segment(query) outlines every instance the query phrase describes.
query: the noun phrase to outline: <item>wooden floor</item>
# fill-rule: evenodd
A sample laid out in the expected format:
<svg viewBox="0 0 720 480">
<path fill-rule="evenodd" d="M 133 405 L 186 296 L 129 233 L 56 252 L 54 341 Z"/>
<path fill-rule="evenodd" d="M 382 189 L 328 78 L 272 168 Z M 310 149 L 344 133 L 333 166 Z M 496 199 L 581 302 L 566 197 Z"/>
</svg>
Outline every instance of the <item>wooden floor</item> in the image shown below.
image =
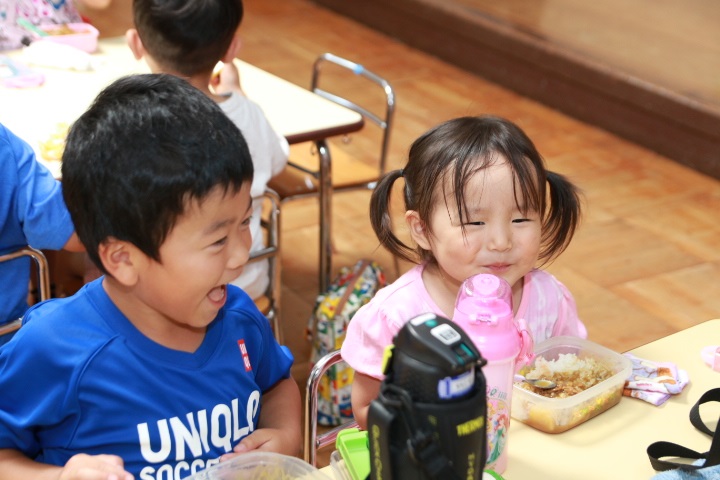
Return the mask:
<svg viewBox="0 0 720 480">
<path fill-rule="evenodd" d="M 586 200 L 585 219 L 571 247 L 548 269 L 572 290 L 591 339 L 620 352 L 720 315 L 720 182 L 609 133 L 576 120 L 405 45 L 306 0 L 245 0 L 246 16 L 241 30 L 243 47 L 240 58 L 307 88 L 313 59 L 326 50 L 361 63 L 389 79 L 396 90 L 398 107 L 389 163 L 396 168 L 401 166 L 410 143 L 428 128 L 451 117 L 484 113 L 500 114 L 519 124 L 535 142 L 551 168 L 568 176 L 582 188 Z M 283 304 L 286 340 L 298 359 L 298 379 L 306 372 L 309 347 L 302 334 L 317 292 L 317 207 L 313 198 L 286 203 L 283 208 Z M 338 194 L 334 199 L 334 267 L 352 264 L 361 257 L 375 258 L 386 268 L 391 278 L 395 277 L 392 260 L 378 245 L 367 219 L 368 192 Z"/>
<path fill-rule="evenodd" d="M 422 50 L 591 124 L 599 126 L 698 170 L 720 179 L 720 83 L 720 4 L 713 0 L 692 0 L 681 2 L 646 0 L 611 0 L 600 2 L 577 0 L 431 0 L 365 0 L 361 2 L 341 0 L 315 0 L 315 2 L 379 30 Z"/>
</svg>

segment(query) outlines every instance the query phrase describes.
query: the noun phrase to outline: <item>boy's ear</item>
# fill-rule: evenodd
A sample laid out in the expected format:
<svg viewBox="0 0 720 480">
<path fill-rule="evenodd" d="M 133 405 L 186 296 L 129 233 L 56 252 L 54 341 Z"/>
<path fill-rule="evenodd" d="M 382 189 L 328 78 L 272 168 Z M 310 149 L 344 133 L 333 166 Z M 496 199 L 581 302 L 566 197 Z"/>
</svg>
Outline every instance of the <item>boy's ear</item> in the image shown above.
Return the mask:
<svg viewBox="0 0 720 480">
<path fill-rule="evenodd" d="M 232 61 L 236 58 L 242 44 L 239 35 L 235 35 L 229 47 L 225 54 L 221 60 L 224 63 L 228 63 Z"/>
<path fill-rule="evenodd" d="M 111 237 L 100 244 L 98 251 L 99 258 L 108 273 L 120 283 L 126 286 L 132 286 L 138 281 L 140 269 L 146 261 L 146 257 L 136 246 L 131 243 Z"/>
<path fill-rule="evenodd" d="M 431 247 L 426 228 L 424 223 L 420 218 L 418 212 L 413 210 L 408 210 L 405 214 L 405 219 L 409 229 L 412 238 L 419 246 L 425 250 L 431 250 Z"/>
<path fill-rule="evenodd" d="M 135 28 L 131 28 L 126 31 L 126 41 L 136 60 L 140 60 L 146 53 L 144 47 L 137 31 Z"/>
</svg>

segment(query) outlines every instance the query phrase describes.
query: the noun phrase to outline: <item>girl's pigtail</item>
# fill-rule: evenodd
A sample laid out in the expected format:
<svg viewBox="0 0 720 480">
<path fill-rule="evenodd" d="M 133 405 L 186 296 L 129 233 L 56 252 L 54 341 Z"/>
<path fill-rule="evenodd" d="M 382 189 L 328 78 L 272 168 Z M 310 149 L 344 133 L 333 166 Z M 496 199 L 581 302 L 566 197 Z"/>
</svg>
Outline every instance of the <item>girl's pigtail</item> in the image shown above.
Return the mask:
<svg viewBox="0 0 720 480">
<path fill-rule="evenodd" d="M 370 201 L 370 219 L 372 227 L 381 245 L 394 255 L 410 262 L 415 262 L 412 257 L 413 250 L 402 242 L 394 233 L 392 227 L 393 223 L 390 211 L 392 187 L 397 179 L 403 176 L 403 170 L 394 170 L 387 173 L 379 180 L 372 193 Z"/>
<path fill-rule="evenodd" d="M 568 246 L 580 222 L 581 216 L 581 201 L 579 189 L 565 177 L 549 170 L 546 176 L 549 187 L 549 207 L 543 230 L 542 239 L 543 248 L 540 255 L 540 260 L 544 263 L 551 261 L 562 253 Z"/>
</svg>

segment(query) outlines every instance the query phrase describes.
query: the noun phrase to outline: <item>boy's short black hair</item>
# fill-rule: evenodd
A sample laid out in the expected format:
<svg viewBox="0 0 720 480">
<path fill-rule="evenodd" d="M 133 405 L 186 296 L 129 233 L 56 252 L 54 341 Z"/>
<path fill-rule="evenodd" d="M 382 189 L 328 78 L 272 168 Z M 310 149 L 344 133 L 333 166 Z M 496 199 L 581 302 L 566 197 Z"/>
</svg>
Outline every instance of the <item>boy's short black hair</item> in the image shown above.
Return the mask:
<svg viewBox="0 0 720 480">
<path fill-rule="evenodd" d="M 125 77 L 114 82 L 101 92 L 90 107 L 70 128 L 62 160 L 63 195 L 79 237 L 95 265 L 107 274 L 98 256 L 98 246 L 109 237 L 130 242 L 151 258 L 160 262 L 159 249 L 190 200 L 202 200 L 217 187 L 236 193 L 244 182 L 252 182 L 253 166 L 247 145 L 239 129 L 209 97 L 179 77 L 165 74 L 145 74 Z"/>
<path fill-rule="evenodd" d="M 165 67 L 186 76 L 191 76 L 201 73 L 210 72 L 226 53 L 240 25 L 243 15 L 243 7 L 242 0 L 133 0 L 134 23 L 144 47 L 151 56 Z"/>
</svg>

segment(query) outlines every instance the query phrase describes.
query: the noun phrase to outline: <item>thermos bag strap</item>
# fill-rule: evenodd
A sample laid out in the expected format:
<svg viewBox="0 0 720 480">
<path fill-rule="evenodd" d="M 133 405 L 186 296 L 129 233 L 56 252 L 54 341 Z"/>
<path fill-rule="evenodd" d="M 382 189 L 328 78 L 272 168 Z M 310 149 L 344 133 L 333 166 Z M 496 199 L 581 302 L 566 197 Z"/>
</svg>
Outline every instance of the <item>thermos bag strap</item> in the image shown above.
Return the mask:
<svg viewBox="0 0 720 480">
<path fill-rule="evenodd" d="M 373 425 L 368 424 L 369 430 L 368 435 L 371 469 L 370 479 L 378 479 L 393 480 L 393 456 L 397 452 L 392 452 L 391 435 L 396 417 L 395 409 L 389 409 L 387 405 L 380 400 L 382 392 L 379 397 L 371 403 L 369 410 L 368 415 L 373 417 Z"/>
<path fill-rule="evenodd" d="M 417 479 L 460 480 L 464 478 L 481 479 L 486 457 L 486 405 L 483 401 L 485 393 L 483 388 L 467 399 L 449 404 L 414 403 L 406 391 L 394 385 L 383 384 L 377 399 L 373 401 L 370 407 L 374 425 L 380 427 L 378 431 L 370 430 L 371 471 L 373 480 L 379 478 L 396 480 Z M 432 428 L 430 418 L 444 419 Z M 448 456 L 447 449 L 454 455 L 455 465 Z M 379 467 L 383 471 L 382 476 L 376 474 Z M 443 441 L 436 441 L 435 434 Z"/>
<path fill-rule="evenodd" d="M 675 469 L 689 471 L 720 465 L 720 434 L 717 430 L 713 432 L 702 420 L 700 416 L 700 406 L 705 403 L 713 401 L 720 401 L 720 388 L 715 388 L 704 393 L 691 409 L 689 417 L 692 425 L 700 431 L 712 437 L 710 449 L 704 454 L 671 442 L 661 441 L 653 443 L 646 449 L 652 466 L 657 471 L 673 470 Z M 661 460 L 666 457 L 682 458 L 696 460 L 704 459 L 703 465 L 692 465 L 665 460 Z"/>
<path fill-rule="evenodd" d="M 432 432 L 417 425 L 418 412 L 415 411 L 418 406 L 436 407 L 447 417 L 447 409 L 428 404 L 413 404 L 409 394 L 403 389 L 391 384 L 383 384 L 377 399 L 371 405 L 374 424 L 369 434 L 371 461 L 371 479 L 389 479 L 402 480 L 410 478 L 421 479 L 463 480 L 454 470 L 450 461 L 437 441 L 433 439 Z M 406 440 L 397 444 L 399 429 L 404 430 Z"/>
</svg>

